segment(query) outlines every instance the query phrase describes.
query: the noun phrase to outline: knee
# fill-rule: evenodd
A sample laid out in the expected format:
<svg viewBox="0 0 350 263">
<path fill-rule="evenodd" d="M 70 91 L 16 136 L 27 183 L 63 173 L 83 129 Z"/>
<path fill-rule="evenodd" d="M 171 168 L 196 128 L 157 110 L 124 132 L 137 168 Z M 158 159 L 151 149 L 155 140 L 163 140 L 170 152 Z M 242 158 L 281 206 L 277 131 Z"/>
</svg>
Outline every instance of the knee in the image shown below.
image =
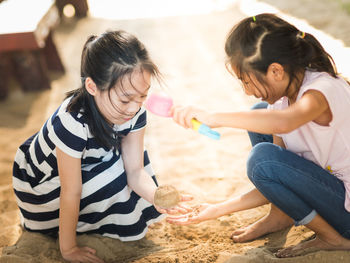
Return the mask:
<svg viewBox="0 0 350 263">
<path fill-rule="evenodd" d="M 275 155 L 276 157 L 276 153 L 279 149 L 279 146 L 276 145 L 268 142 L 261 142 L 263 143 L 256 144 L 252 149 L 248 157 L 247 164 L 247 174 L 250 180 L 253 182 L 256 180 L 256 176 L 259 175 L 259 177 L 264 176 L 264 171 L 263 171 L 266 166 L 266 163 L 272 161 Z"/>
</svg>

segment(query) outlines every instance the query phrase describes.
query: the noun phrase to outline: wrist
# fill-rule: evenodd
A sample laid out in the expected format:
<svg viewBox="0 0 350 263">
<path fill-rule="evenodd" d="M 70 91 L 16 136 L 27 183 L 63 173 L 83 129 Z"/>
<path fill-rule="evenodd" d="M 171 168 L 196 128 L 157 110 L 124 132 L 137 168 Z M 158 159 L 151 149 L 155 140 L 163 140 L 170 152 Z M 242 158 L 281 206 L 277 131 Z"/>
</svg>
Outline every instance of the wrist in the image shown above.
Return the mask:
<svg viewBox="0 0 350 263">
<path fill-rule="evenodd" d="M 59 239 L 59 247 L 62 254 L 67 253 L 68 253 L 73 250 L 73 249 L 77 247 L 77 243 L 75 239 L 75 238 L 70 240 L 64 239 L 64 238 L 60 236 Z"/>
<path fill-rule="evenodd" d="M 212 128 L 217 128 L 218 126 L 216 115 L 215 113 L 208 113 L 208 117 L 207 118 L 208 122 L 208 126 L 210 126 Z"/>
<path fill-rule="evenodd" d="M 221 203 L 213 204 L 214 208 L 213 215 L 214 213 L 216 218 L 226 215 L 227 213 L 228 215 L 228 211 L 226 211 L 226 207 L 224 202 L 219 202 Z"/>
</svg>

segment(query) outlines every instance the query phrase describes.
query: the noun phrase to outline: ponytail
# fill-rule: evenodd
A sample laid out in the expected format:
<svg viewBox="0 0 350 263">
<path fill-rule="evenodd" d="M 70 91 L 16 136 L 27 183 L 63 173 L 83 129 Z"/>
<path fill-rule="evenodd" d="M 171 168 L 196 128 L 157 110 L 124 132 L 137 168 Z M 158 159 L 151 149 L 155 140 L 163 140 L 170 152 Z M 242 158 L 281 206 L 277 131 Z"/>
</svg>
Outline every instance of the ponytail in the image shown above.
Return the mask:
<svg viewBox="0 0 350 263">
<path fill-rule="evenodd" d="M 307 63 L 307 67 L 315 70 L 321 72 L 326 72 L 332 76 L 336 78 L 338 74 L 333 58 L 324 49 L 318 40 L 311 34 L 305 32 L 305 37 L 300 39 L 300 45 L 301 45 L 305 55 L 305 62 Z"/>
</svg>

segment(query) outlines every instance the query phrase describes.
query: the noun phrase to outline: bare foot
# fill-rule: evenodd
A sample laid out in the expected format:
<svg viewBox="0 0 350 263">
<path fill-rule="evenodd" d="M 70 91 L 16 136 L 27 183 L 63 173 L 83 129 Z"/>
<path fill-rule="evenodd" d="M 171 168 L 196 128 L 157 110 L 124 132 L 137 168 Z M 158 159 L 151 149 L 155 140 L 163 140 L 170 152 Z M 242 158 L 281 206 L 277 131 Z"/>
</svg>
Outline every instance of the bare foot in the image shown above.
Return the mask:
<svg viewBox="0 0 350 263">
<path fill-rule="evenodd" d="M 295 246 L 291 246 L 280 250 L 276 253 L 275 252 L 276 257 L 282 258 L 299 256 L 320 250 L 350 250 L 350 240 L 343 238 L 341 238 L 335 242 L 333 240 L 332 243 L 322 240 L 320 237 L 316 236 L 316 238 L 312 239 L 312 240 L 301 243 Z"/>
<path fill-rule="evenodd" d="M 265 216 L 254 223 L 246 227 L 237 230 L 232 233 L 231 238 L 235 242 L 239 243 L 249 241 L 257 238 L 266 234 L 278 231 L 292 225 L 294 221 L 290 217 L 273 205 L 271 205 L 271 209 L 269 213 Z"/>
</svg>

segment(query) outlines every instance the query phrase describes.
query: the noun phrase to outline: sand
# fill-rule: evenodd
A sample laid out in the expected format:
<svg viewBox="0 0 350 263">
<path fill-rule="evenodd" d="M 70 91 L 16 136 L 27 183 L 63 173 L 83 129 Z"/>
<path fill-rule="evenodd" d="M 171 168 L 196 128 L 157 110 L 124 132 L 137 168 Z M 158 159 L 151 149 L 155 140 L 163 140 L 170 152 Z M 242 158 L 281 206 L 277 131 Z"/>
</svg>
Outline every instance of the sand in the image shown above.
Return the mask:
<svg viewBox="0 0 350 263">
<path fill-rule="evenodd" d="M 79 64 L 81 48 L 87 36 L 93 33 L 98 34 L 107 29 L 123 29 L 135 34 L 145 43 L 162 72 L 168 87 L 167 91 L 177 103 L 198 105 L 209 110 L 248 110 L 257 100 L 245 96 L 238 84 L 225 69 L 223 48 L 225 37 L 231 26 L 252 12 L 259 12 L 265 8 L 271 8 L 255 1 L 203 0 L 200 5 L 198 1 L 167 1 L 173 13 L 153 18 L 147 15 L 151 8 L 141 12 L 133 7 L 136 13 L 146 15 L 128 19 L 116 16 L 114 20 L 92 17 L 79 20 L 64 19 L 55 32 L 54 37 L 67 72 L 62 75 L 52 74 L 52 89 L 39 92 L 23 93 L 14 81 L 11 86 L 10 96 L 0 105 L 0 262 L 27 262 L 63 262 L 59 252 L 57 240 L 42 235 L 24 232 L 19 225 L 20 219 L 11 184 L 11 172 L 13 160 L 17 147 L 28 137 L 38 130 L 46 119 L 56 108 L 64 97 L 64 92 L 74 88 L 79 84 Z M 312 238 L 313 232 L 304 227 L 293 227 L 241 244 L 232 242 L 229 235 L 233 230 L 252 223 L 266 214 L 270 207 L 266 206 L 232 214 L 196 225 L 184 226 L 170 225 L 164 221 L 150 228 L 145 238 L 139 241 L 125 243 L 109 238 L 93 235 L 83 235 L 78 237 L 79 244 L 93 247 L 97 250 L 97 254 L 107 262 L 291 262 L 325 262 L 329 263 L 350 262 L 350 251 L 320 251 L 290 259 L 278 259 L 272 254 L 278 249 Z M 218 142 L 190 130 L 183 129 L 168 119 L 149 114 L 145 143 L 160 184 L 174 185 L 181 193 L 191 194 L 195 197 L 191 204 L 195 205 L 203 202 L 214 203 L 249 190 L 252 186 L 246 176 L 245 162 L 251 148 L 246 132 L 234 129 L 218 129 L 222 136 Z M 330 52 L 339 62 L 341 72 L 348 76 L 350 36 L 350 17 L 337 3 L 324 0 L 302 0 L 288 1 L 266 0 L 270 4 L 281 10 L 280 14 L 299 22 L 306 28 L 313 25 L 324 43 L 337 43 Z M 122 9 L 126 1 L 115 10 L 115 14 L 124 14 Z M 172 5 L 178 5 L 180 12 L 176 14 Z M 198 8 L 189 9 L 193 2 L 197 3 Z M 166 9 L 165 0 L 158 5 Z M 109 2 L 100 0 L 101 5 Z"/>
</svg>

